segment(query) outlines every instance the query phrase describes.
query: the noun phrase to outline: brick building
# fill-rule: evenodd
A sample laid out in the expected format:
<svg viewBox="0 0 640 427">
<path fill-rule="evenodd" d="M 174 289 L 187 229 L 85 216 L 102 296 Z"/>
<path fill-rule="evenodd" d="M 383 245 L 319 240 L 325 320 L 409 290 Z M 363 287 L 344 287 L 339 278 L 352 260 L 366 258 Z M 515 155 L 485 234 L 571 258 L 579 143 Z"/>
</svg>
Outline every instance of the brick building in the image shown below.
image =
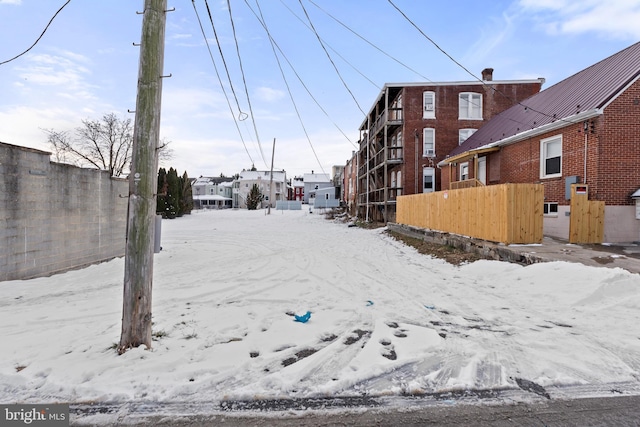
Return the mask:
<svg viewBox="0 0 640 427">
<path fill-rule="evenodd" d="M 462 82 L 386 84 L 360 127 L 360 138 L 357 156 L 357 196 L 358 216 L 365 219 L 386 222 L 395 220 L 395 206 L 397 196 L 439 190 L 442 186 L 442 177 L 436 165 L 461 143 L 495 115 L 540 91 L 545 79 L 504 81 L 493 81 L 493 69 L 485 69 L 482 73 L 482 80 Z"/>
<path fill-rule="evenodd" d="M 605 201 L 604 240 L 608 242 L 640 241 L 640 221 L 637 217 L 633 194 L 640 189 L 640 42 L 629 47 L 591 66 L 495 116 L 461 145 L 450 152 L 448 157 L 440 162 L 443 173 L 442 189 L 472 186 L 479 182 L 488 184 L 511 183 L 543 183 L 545 190 L 544 219 L 544 235 L 569 238 L 570 198 L 569 183 L 587 184 L 589 200 Z"/>
<path fill-rule="evenodd" d="M 357 154 L 354 150 L 350 159 L 348 159 L 344 168 L 342 189 L 343 187 L 343 201 L 350 215 L 356 215 L 357 199 Z"/>
</svg>

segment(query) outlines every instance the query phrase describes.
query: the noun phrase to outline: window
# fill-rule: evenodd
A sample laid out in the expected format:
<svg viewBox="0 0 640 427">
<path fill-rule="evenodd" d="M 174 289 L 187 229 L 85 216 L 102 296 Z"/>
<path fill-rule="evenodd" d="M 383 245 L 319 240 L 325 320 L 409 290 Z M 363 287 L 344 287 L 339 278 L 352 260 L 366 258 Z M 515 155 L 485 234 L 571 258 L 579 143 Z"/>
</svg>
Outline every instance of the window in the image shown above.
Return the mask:
<svg viewBox="0 0 640 427">
<path fill-rule="evenodd" d="M 558 203 L 554 202 L 545 202 L 544 205 L 543 212 L 545 216 L 558 216 Z"/>
<path fill-rule="evenodd" d="M 397 137 L 395 133 L 391 138 L 391 144 L 390 157 L 391 159 L 395 159 L 397 154 L 395 148 L 397 144 L 396 139 Z"/>
<path fill-rule="evenodd" d="M 469 163 L 467 162 L 465 162 L 460 164 L 460 181 L 468 180 L 469 178 Z"/>
<path fill-rule="evenodd" d="M 477 93 L 465 92 L 467 93 L 460 93 L 459 98 L 459 119 L 469 119 L 482 120 L 482 95 Z"/>
<path fill-rule="evenodd" d="M 435 169 L 431 167 L 424 167 L 423 170 L 423 193 L 429 193 L 435 191 Z"/>
<path fill-rule="evenodd" d="M 396 186 L 396 173 L 397 172 L 393 171 L 391 173 L 391 188 L 395 188 Z"/>
<path fill-rule="evenodd" d="M 398 196 L 402 195 L 402 173 L 403 172 L 399 171 L 397 173 L 397 185 L 396 196 Z"/>
<path fill-rule="evenodd" d="M 460 145 L 467 139 L 476 132 L 477 129 L 460 129 L 459 132 L 459 145 Z"/>
<path fill-rule="evenodd" d="M 427 119 L 430 118 L 435 118 L 435 92 L 429 91 L 424 91 L 423 94 L 423 118 Z"/>
<path fill-rule="evenodd" d="M 540 175 L 541 178 L 547 178 L 560 177 L 562 169 L 562 135 L 552 137 L 541 140 L 540 150 L 541 148 Z"/>
<path fill-rule="evenodd" d="M 435 157 L 435 129 L 431 128 L 425 128 L 423 131 L 423 156 L 428 157 Z"/>
</svg>

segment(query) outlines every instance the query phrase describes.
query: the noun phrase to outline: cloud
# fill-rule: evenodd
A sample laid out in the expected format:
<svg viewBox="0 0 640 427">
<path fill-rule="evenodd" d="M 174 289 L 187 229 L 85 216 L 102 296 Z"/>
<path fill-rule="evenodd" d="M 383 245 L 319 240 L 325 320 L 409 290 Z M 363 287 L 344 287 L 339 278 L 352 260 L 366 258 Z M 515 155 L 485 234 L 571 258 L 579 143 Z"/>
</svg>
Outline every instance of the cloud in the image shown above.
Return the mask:
<svg viewBox="0 0 640 427">
<path fill-rule="evenodd" d="M 256 94 L 259 99 L 268 102 L 274 102 L 281 99 L 286 95 L 283 91 L 270 88 L 266 87 L 260 87 L 256 89 Z"/>
<path fill-rule="evenodd" d="M 499 18 L 495 17 L 491 19 L 490 23 L 483 28 L 479 38 L 471 47 L 463 59 L 464 63 L 478 64 L 484 62 L 496 50 L 504 43 L 515 30 L 514 18 L 506 12 Z"/>
<path fill-rule="evenodd" d="M 538 22 L 539 26 L 546 32 L 553 35 L 562 34 L 580 34 L 590 32 L 594 32 L 609 38 L 637 40 L 640 36 L 640 3 L 636 0 L 609 0 L 605 2 L 600 0 L 519 0 L 519 6 L 532 15 L 532 19 Z"/>
<path fill-rule="evenodd" d="M 63 87 L 66 95 L 86 97 L 92 87 L 85 78 L 91 74 L 90 70 L 83 64 L 88 62 L 86 57 L 69 52 L 63 52 L 59 54 L 40 54 L 28 56 L 27 66 L 15 68 L 23 84 L 28 84 L 30 88 L 34 85 L 41 86 L 50 86 Z"/>
</svg>

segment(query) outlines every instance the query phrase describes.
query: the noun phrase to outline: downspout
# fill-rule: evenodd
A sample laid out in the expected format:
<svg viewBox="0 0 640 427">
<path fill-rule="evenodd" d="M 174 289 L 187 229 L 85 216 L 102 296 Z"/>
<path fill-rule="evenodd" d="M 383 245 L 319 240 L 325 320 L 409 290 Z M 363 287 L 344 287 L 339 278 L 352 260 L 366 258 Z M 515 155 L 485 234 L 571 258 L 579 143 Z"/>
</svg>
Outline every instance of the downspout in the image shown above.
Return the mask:
<svg viewBox="0 0 640 427">
<path fill-rule="evenodd" d="M 419 138 L 417 129 L 415 129 L 414 131 L 414 135 L 415 157 L 415 164 L 414 185 L 414 194 L 418 194 L 418 169 L 419 159 L 418 154 Z"/>
<path fill-rule="evenodd" d="M 583 183 L 587 185 L 587 161 L 588 139 L 588 121 L 585 121 L 583 125 L 584 131 L 584 152 L 583 179 Z"/>
</svg>

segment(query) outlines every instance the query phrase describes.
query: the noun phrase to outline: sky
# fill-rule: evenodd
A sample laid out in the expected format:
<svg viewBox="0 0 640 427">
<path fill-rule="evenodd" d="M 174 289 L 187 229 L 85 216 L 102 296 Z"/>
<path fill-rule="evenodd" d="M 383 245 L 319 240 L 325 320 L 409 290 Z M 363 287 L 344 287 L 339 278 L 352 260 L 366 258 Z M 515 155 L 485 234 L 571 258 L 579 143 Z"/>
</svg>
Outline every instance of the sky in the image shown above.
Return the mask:
<svg viewBox="0 0 640 427">
<path fill-rule="evenodd" d="M 284 169 L 290 177 L 313 172 L 331 173 L 331 166 L 344 165 L 358 145 L 359 128 L 385 83 L 474 81 L 485 67 L 494 68 L 494 80 L 546 78 L 545 88 L 609 56 L 640 40 L 640 3 L 636 0 L 519 0 L 474 1 L 354 0 L 169 0 L 167 13 L 164 71 L 163 87 L 160 137 L 170 142 L 174 157 L 161 165 L 193 177 L 231 175 L 254 166 L 260 170 L 269 170 L 275 140 L 274 169 Z M 85 119 L 98 120 L 108 113 L 133 120 L 136 101 L 139 49 L 142 21 L 143 1 L 39 0 L 0 0 L 0 80 L 0 141 L 49 151 L 45 130 L 74 131 Z M 65 4 L 42 37 L 26 54 L 6 63 L 32 46 L 55 14 Z"/>
<path fill-rule="evenodd" d="M 86 425 L 128 424 L 137 407 L 147 415 L 176 408 L 190 415 L 218 410 L 236 400 L 255 405 L 258 399 L 366 396 L 383 397 L 401 405 L 403 396 L 478 390 L 497 396 L 488 402 L 468 394 L 467 405 L 545 401 L 544 393 L 555 399 L 640 394 L 640 275 L 622 269 L 561 262 L 522 265 L 484 260 L 456 266 L 420 253 L 387 235 L 384 228 L 364 229 L 305 210 L 275 212 L 230 210 L 197 211 L 176 220 L 162 220 L 162 251 L 154 257 L 152 349 L 141 346 L 118 356 L 115 348 L 120 338 L 124 262 L 122 258 L 49 277 L 3 282 L 0 291 L 0 403 L 63 403 L 109 405 L 117 409 L 87 416 Z M 450 406 L 458 401 L 440 398 L 439 404 Z M 309 312 L 308 322 L 294 321 Z M 532 245 L 527 249 L 535 254 L 540 245 Z"/>
</svg>

